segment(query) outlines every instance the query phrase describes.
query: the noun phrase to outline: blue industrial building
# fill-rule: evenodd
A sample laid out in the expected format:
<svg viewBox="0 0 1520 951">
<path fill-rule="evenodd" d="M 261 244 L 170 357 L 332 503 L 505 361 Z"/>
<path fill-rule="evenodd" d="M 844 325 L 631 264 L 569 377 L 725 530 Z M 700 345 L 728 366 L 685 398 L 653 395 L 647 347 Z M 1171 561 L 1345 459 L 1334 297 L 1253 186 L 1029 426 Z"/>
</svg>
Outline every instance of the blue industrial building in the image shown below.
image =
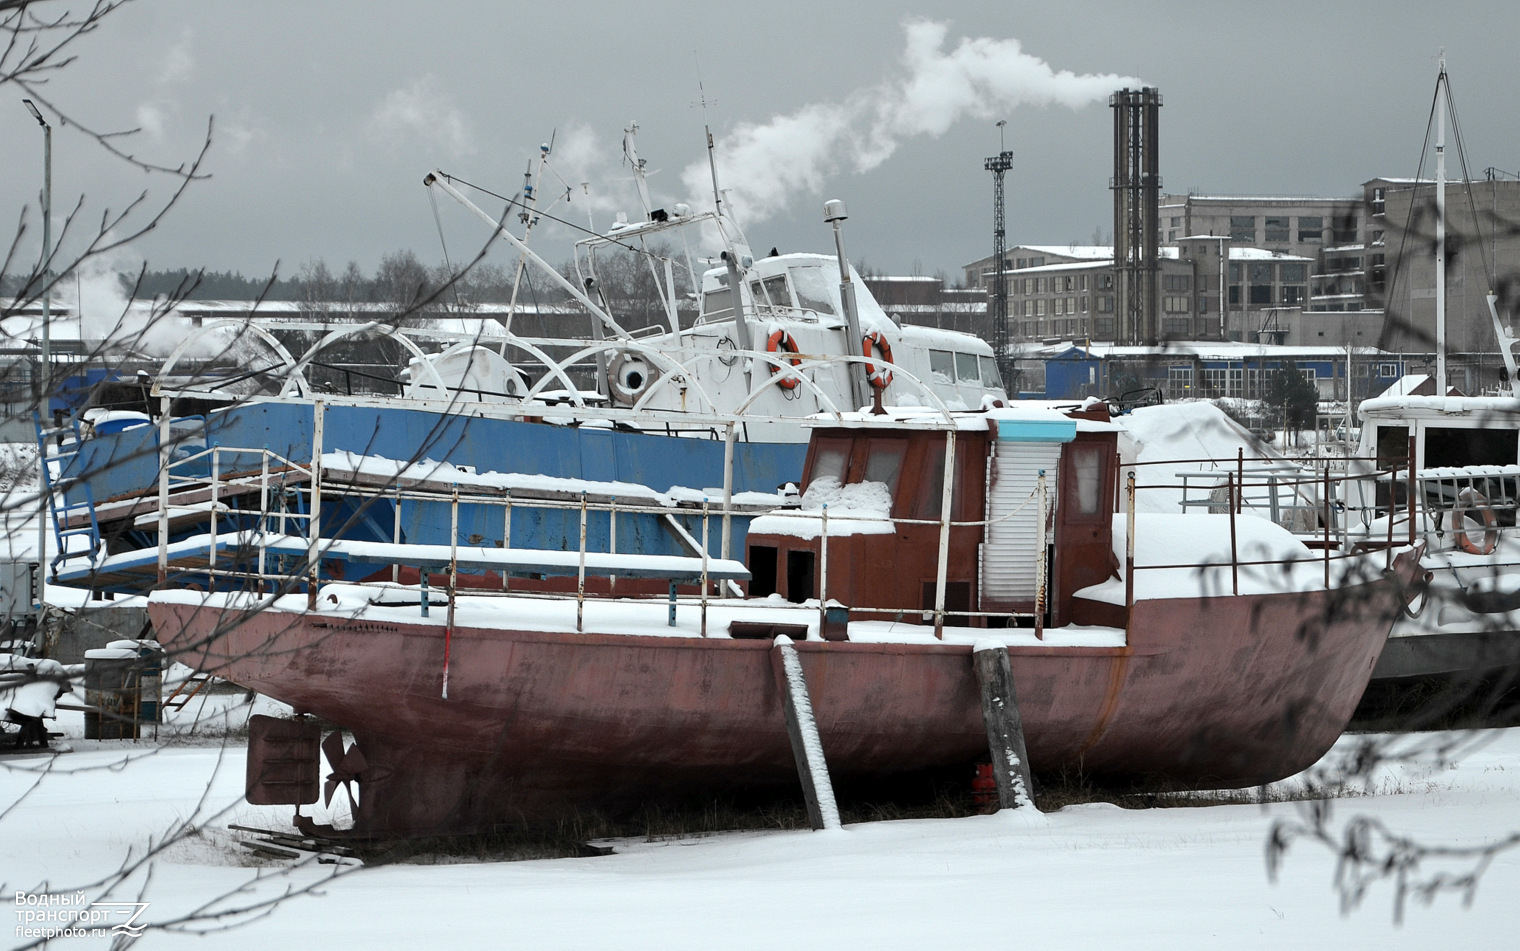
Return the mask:
<svg viewBox="0 0 1520 951">
<path fill-rule="evenodd" d="M 1276 372 L 1287 363 L 1295 365 L 1316 387 L 1322 400 L 1362 399 L 1377 395 L 1406 373 L 1404 356 L 1368 347 L 1287 346 L 1224 342 L 1173 343 L 1164 347 L 1122 346 L 1110 344 L 1064 344 L 1039 351 L 1035 358 L 1044 363 L 1045 399 L 1118 396 L 1129 390 L 1155 387 L 1168 399 L 1230 397 L 1261 399 Z"/>
</svg>

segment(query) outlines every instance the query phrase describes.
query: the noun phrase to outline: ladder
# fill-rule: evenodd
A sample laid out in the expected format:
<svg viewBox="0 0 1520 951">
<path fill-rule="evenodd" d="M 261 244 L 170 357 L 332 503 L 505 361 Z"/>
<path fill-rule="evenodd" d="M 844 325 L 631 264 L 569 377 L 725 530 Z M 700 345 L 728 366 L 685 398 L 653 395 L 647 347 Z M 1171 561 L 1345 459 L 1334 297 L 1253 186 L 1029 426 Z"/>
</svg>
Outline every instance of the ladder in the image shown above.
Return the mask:
<svg viewBox="0 0 1520 951">
<path fill-rule="evenodd" d="M 213 679 L 211 675 L 198 672 L 194 672 L 177 686 L 168 698 L 164 700 L 161 707 L 164 711 L 181 709 L 197 696 Z"/>
<path fill-rule="evenodd" d="M 78 558 L 88 558 L 92 569 L 101 553 L 101 536 L 90 483 L 79 479 L 76 462 L 83 439 L 78 417 L 71 417 L 68 425 L 44 431 L 40 414 L 34 413 L 34 422 L 41 461 L 40 468 L 43 480 L 42 491 L 46 493 L 52 520 L 57 552 L 49 564 L 49 574 L 56 575 L 59 564 Z M 81 550 L 70 550 L 69 539 L 76 537 L 88 538 L 88 546 Z M 59 447 L 55 452 L 48 452 L 49 439 L 58 439 Z M 71 502 L 68 495 L 76 492 L 76 500 Z M 86 516 L 82 520 L 74 517 L 82 514 Z M 39 552 L 39 563 L 44 559 Z"/>
</svg>

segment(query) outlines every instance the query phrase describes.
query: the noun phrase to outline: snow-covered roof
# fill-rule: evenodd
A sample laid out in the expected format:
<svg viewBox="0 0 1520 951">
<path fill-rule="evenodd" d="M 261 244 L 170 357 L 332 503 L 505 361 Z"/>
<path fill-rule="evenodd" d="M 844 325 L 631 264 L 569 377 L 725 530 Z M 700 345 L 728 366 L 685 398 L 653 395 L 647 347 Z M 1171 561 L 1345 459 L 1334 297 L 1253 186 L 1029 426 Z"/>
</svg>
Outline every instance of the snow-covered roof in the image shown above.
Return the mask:
<svg viewBox="0 0 1520 951">
<path fill-rule="evenodd" d="M 1358 199 L 1348 199 L 1326 198 L 1315 196 L 1296 196 L 1288 195 L 1266 196 L 1200 195 L 1167 195 L 1161 197 L 1161 207 L 1173 207 L 1192 202 L 1206 202 L 1229 203 L 1253 202 L 1328 203 L 1349 203 Z"/>
<path fill-rule="evenodd" d="M 1398 379 L 1381 393 L 1380 397 L 1387 397 L 1415 395 L 1419 389 L 1427 384 L 1433 389 L 1432 377 L 1427 374 L 1406 374 Z"/>
<path fill-rule="evenodd" d="M 1074 350 L 1099 359 L 1153 356 L 1165 358 L 1169 356 L 1210 360 L 1287 359 L 1298 357 L 1314 357 L 1334 360 L 1345 358 L 1347 348 L 1332 346 L 1295 346 L 1226 341 L 1181 341 L 1170 343 L 1163 347 L 1095 343 L 1084 345 L 1065 343 L 1044 349 L 1040 354 L 1046 359 L 1057 358 Z M 1366 357 L 1393 357 L 1392 353 L 1371 347 L 1353 347 L 1352 353 Z"/>
<path fill-rule="evenodd" d="M 1478 423 L 1503 420 L 1502 425 L 1511 426 L 1520 414 L 1520 400 L 1509 397 L 1428 396 L 1393 395 L 1377 397 L 1363 401 L 1357 410 L 1362 418 L 1436 418 L 1445 419 L 1466 418 Z"/>
<path fill-rule="evenodd" d="M 952 412 L 948 421 L 945 414 L 936 409 L 925 407 L 892 406 L 884 407 L 886 413 L 858 412 L 838 414 L 824 413 L 808 417 L 804 424 L 810 428 L 906 429 L 947 430 L 952 423 L 957 431 L 968 432 L 987 431 L 987 421 L 1059 421 L 1076 424 L 1078 431 L 1099 431 L 1116 430 L 1122 427 L 1114 423 L 1081 419 L 1075 420 L 1066 413 L 1070 410 L 1080 409 L 1099 401 L 1087 398 L 1065 401 L 1017 401 L 1003 407 L 991 408 L 983 412 Z"/>
<path fill-rule="evenodd" d="M 1254 261 L 1263 261 L 1267 260 L 1280 261 L 1311 262 L 1313 258 L 1260 248 L 1243 246 L 1229 248 L 1229 258 L 1233 260 Z"/>
<path fill-rule="evenodd" d="M 1088 270 L 1096 267 L 1101 268 L 1112 264 L 1112 256 L 1108 258 L 1051 264 L 1034 267 L 1008 269 L 1004 273 L 1022 277 L 1032 274 L 1042 274 L 1067 271 Z"/>
<path fill-rule="evenodd" d="M 1027 245 L 1022 244 L 1011 250 L 1029 251 L 1047 254 L 1094 259 L 1113 258 L 1113 247 L 1096 245 L 1090 246 L 1071 245 L 1067 246 L 1049 246 Z"/>
</svg>

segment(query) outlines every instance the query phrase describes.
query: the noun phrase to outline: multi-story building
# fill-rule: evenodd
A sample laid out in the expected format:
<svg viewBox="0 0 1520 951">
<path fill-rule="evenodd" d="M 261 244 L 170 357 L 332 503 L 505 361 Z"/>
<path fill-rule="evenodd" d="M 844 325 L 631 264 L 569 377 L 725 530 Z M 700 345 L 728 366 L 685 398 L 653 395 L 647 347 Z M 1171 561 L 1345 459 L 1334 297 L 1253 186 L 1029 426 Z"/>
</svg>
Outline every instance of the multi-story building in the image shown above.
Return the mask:
<svg viewBox="0 0 1520 951">
<path fill-rule="evenodd" d="M 1226 236 L 1235 246 L 1259 248 L 1314 259 L 1323 248 L 1361 244 L 1365 239 L 1367 212 L 1359 199 L 1176 195 L 1162 196 L 1158 211 L 1163 244 L 1173 245 L 1187 236 Z"/>
<path fill-rule="evenodd" d="M 1204 235 L 1186 237 L 1172 246 L 1160 249 L 1160 333 L 1169 340 L 1258 340 L 1265 329 L 1288 323 L 1287 313 L 1298 314 L 1306 299 L 1312 258 L 1247 247 L 1234 247 L 1228 238 Z M 1115 274 L 1112 248 L 1020 246 L 1009 250 L 1007 275 L 1010 319 L 1015 338 L 1025 340 L 1069 339 L 1114 340 L 1117 328 Z M 968 283 L 991 284 L 991 258 L 966 265 Z"/>
<path fill-rule="evenodd" d="M 1364 285 L 1366 306 L 1387 311 L 1382 346 L 1390 349 L 1426 351 L 1434 350 L 1436 301 L 1434 248 L 1436 225 L 1434 181 L 1377 177 L 1363 184 L 1370 230 L 1364 248 L 1346 249 L 1339 274 Z M 1487 302 L 1490 291 L 1498 295 L 1497 310 L 1502 321 L 1512 321 L 1520 304 L 1520 181 L 1494 177 L 1486 180 L 1448 183 L 1446 202 L 1446 346 L 1451 354 L 1494 353 L 1497 346 Z"/>
</svg>

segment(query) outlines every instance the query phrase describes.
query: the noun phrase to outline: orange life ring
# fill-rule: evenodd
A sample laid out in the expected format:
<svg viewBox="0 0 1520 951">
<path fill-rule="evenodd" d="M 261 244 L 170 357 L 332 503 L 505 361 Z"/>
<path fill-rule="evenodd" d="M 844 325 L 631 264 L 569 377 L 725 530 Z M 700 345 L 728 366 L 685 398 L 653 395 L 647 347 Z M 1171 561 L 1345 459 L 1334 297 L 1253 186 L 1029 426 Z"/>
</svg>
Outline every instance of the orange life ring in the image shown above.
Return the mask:
<svg viewBox="0 0 1520 951">
<path fill-rule="evenodd" d="M 767 352 L 775 353 L 799 354 L 800 349 L 797 343 L 790 333 L 781 329 L 777 329 L 769 335 L 767 343 Z M 785 378 L 779 381 L 778 386 L 788 390 L 795 389 L 801 382 L 800 377 L 794 374 L 790 374 Z M 804 360 L 799 356 L 785 357 L 793 367 L 800 365 Z M 768 366 L 772 375 L 780 371 L 781 367 L 773 363 Z"/>
<path fill-rule="evenodd" d="M 863 355 L 869 359 L 874 358 L 873 350 L 879 352 L 881 361 L 889 364 L 893 362 L 893 357 L 891 347 L 885 336 L 880 331 L 874 331 L 865 335 L 863 339 Z M 870 384 L 877 389 L 885 389 L 892 383 L 893 371 L 885 367 L 879 370 L 869 361 L 865 366 Z"/>
<path fill-rule="evenodd" d="M 1468 487 L 1458 493 L 1451 517 L 1454 542 L 1464 551 L 1476 555 L 1489 555 L 1495 550 L 1499 536 L 1496 519 L 1492 506 L 1486 498 L 1474 488 Z M 1481 542 L 1475 542 L 1465 524 L 1468 510 L 1473 510 L 1481 520 L 1483 525 Z"/>
</svg>

